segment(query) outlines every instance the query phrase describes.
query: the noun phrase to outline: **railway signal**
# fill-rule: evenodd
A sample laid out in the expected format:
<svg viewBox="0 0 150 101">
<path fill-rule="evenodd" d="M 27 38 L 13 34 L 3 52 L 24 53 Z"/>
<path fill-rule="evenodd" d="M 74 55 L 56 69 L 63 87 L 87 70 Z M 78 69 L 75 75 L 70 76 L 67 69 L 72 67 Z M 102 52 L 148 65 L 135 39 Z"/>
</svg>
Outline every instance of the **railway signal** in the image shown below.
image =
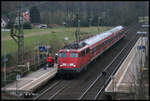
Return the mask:
<svg viewBox="0 0 150 101">
<path fill-rule="evenodd" d="M 147 48 L 145 46 L 141 45 L 142 46 L 137 46 L 137 49 L 140 50 L 145 50 Z"/>
<path fill-rule="evenodd" d="M 42 53 L 42 51 L 46 51 L 46 47 L 44 46 L 39 46 L 39 49 Z"/>
</svg>

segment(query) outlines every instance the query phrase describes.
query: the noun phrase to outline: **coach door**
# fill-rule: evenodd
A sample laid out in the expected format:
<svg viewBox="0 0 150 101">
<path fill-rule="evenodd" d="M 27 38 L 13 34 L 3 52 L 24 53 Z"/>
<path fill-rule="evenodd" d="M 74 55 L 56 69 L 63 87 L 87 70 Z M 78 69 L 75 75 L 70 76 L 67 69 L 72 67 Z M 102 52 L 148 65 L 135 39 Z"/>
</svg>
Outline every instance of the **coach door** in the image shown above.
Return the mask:
<svg viewBox="0 0 150 101">
<path fill-rule="evenodd" d="M 83 65 L 87 63 L 90 59 L 90 55 L 88 54 L 89 52 L 89 48 L 82 50 L 81 53 L 81 64 Z"/>
<path fill-rule="evenodd" d="M 94 47 L 91 49 L 91 53 L 92 57 L 96 56 L 96 47 Z"/>
<path fill-rule="evenodd" d="M 87 63 L 90 59 L 90 53 L 89 55 L 90 49 L 88 47 L 86 50 L 86 55 L 85 59 L 86 57 L 86 61 Z"/>
<path fill-rule="evenodd" d="M 83 50 L 81 52 L 81 65 L 84 65 L 86 61 L 85 54 L 86 56 L 86 52 L 87 51 Z"/>
</svg>

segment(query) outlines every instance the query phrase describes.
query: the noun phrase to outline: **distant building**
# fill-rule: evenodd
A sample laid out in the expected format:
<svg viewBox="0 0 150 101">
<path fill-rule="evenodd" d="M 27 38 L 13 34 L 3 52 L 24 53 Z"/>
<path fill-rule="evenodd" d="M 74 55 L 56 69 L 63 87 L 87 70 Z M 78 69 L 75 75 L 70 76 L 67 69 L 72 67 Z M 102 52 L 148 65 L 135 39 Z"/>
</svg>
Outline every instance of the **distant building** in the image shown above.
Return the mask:
<svg viewBox="0 0 150 101">
<path fill-rule="evenodd" d="M 30 22 L 30 18 L 29 11 L 25 11 L 27 12 L 23 12 L 23 16 L 26 21 L 29 22 Z"/>
<path fill-rule="evenodd" d="M 19 17 L 16 17 L 15 24 L 15 25 L 19 25 L 19 21 L 20 20 L 24 20 L 23 21 L 23 24 L 27 21 L 23 18 L 21 16 L 20 19 L 19 18 Z M 21 24 L 22 21 L 20 22 Z"/>
<path fill-rule="evenodd" d="M 23 12 L 21 17 L 20 18 L 22 21 L 23 19 L 23 24 L 27 22 L 30 22 L 30 18 L 29 13 L 28 11 L 24 12 Z M 19 17 L 17 15 L 15 22 L 16 25 L 20 24 L 19 23 Z M 23 18 L 22 19 L 22 17 L 23 17 Z"/>
<path fill-rule="evenodd" d="M 7 25 L 9 21 L 10 20 L 6 17 L 2 17 L 1 20 L 1 28 L 5 28 Z"/>
</svg>

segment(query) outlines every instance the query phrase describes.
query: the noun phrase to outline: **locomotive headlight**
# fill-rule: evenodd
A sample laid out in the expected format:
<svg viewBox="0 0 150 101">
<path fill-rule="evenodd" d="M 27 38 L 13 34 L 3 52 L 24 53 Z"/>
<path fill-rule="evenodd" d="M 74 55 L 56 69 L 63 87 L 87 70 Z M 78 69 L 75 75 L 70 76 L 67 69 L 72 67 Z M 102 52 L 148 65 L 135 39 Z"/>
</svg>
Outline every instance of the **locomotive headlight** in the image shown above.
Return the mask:
<svg viewBox="0 0 150 101">
<path fill-rule="evenodd" d="M 70 66 L 74 66 L 73 62 L 72 64 L 71 62 Z"/>
<path fill-rule="evenodd" d="M 63 63 L 59 66 L 66 66 L 66 63 Z"/>
<path fill-rule="evenodd" d="M 70 66 L 72 66 L 76 67 L 77 66 L 73 63 L 71 63 Z"/>
<path fill-rule="evenodd" d="M 66 63 L 63 63 L 62 66 L 66 66 Z"/>
</svg>

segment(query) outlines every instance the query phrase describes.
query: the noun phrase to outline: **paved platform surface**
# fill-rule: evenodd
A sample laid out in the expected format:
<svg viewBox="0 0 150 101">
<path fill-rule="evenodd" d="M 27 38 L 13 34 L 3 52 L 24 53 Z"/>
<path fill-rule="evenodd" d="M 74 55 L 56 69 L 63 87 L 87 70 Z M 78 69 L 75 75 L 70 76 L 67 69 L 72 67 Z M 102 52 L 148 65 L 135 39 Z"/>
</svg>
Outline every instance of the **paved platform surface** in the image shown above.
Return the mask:
<svg viewBox="0 0 150 101">
<path fill-rule="evenodd" d="M 49 67 L 45 70 L 46 69 L 42 68 L 34 72 L 32 72 L 26 76 L 21 78 L 18 80 L 14 81 L 14 82 L 9 84 L 2 88 L 1 89 L 5 91 L 17 91 L 15 90 L 20 91 L 31 91 L 31 92 L 33 91 L 39 86 L 53 77 L 54 77 L 57 72 L 57 66 L 55 63 L 54 67 Z"/>
<path fill-rule="evenodd" d="M 145 40 L 145 38 L 140 37 L 128 55 L 119 68 L 115 74 L 113 78 L 109 83 L 105 89 L 105 93 L 121 92 L 122 94 L 122 92 L 126 93 L 131 92 L 131 86 L 133 86 L 133 84 L 137 84 L 137 81 L 138 73 L 140 70 L 140 61 L 143 61 L 144 63 L 145 56 L 145 52 L 143 50 L 139 50 L 138 51 L 137 46 L 144 45 L 145 47 L 145 42 L 142 40 Z"/>
</svg>

